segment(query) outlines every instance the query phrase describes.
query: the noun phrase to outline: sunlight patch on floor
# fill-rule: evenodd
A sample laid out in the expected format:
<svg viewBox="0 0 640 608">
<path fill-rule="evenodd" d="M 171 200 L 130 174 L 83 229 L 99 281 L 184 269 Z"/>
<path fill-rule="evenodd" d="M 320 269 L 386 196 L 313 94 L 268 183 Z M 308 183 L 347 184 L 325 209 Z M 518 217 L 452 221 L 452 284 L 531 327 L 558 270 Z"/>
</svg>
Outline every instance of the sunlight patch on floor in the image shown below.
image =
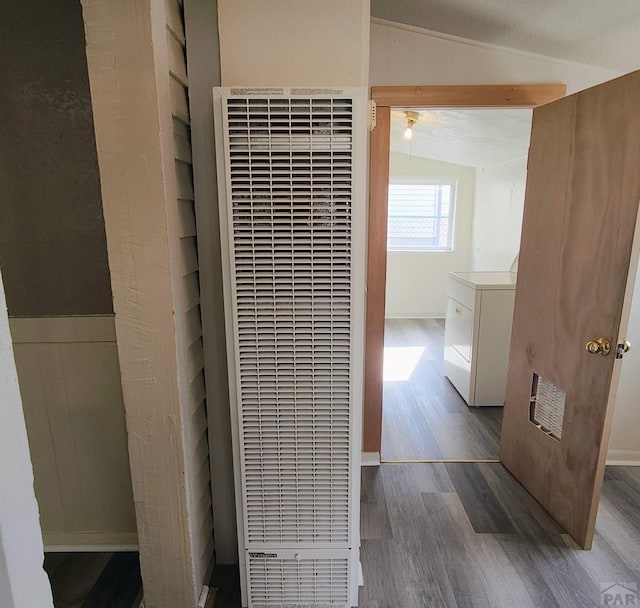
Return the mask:
<svg viewBox="0 0 640 608">
<path fill-rule="evenodd" d="M 383 381 L 408 381 L 413 373 L 417 365 L 425 350 L 426 346 L 413 346 L 409 347 L 384 347 Z"/>
</svg>

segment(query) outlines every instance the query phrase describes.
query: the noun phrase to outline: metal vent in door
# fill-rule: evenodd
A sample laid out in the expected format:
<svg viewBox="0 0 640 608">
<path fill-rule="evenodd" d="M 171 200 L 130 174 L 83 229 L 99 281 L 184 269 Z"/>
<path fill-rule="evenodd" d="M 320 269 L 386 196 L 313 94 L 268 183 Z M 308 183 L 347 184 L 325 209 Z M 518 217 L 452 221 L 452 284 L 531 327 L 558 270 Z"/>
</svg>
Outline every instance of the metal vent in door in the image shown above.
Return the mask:
<svg viewBox="0 0 640 608">
<path fill-rule="evenodd" d="M 547 379 L 534 373 L 532 384 L 532 395 L 530 405 L 530 420 L 544 432 L 555 439 L 560 440 L 562 436 L 562 432 L 566 395 L 565 391 L 560 388 Z"/>
<path fill-rule="evenodd" d="M 226 108 L 230 189 L 232 266 L 234 275 L 241 449 L 242 453 L 247 543 L 347 543 L 349 538 L 351 408 L 350 403 L 352 228 L 352 140 L 353 114 L 352 99 L 280 98 L 250 98 L 228 98 Z"/>
</svg>

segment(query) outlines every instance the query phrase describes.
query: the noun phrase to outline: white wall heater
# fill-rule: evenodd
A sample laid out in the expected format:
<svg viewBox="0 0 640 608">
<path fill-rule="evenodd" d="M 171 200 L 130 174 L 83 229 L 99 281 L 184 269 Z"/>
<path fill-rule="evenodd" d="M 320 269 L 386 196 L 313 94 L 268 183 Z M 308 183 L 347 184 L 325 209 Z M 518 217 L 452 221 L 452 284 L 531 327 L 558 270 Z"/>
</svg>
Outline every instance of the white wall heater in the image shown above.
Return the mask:
<svg viewBox="0 0 640 608">
<path fill-rule="evenodd" d="M 366 143 L 366 89 L 262 88 L 216 88 L 214 98 L 226 323 L 234 447 L 234 456 L 243 605 L 253 607 L 349 607 L 357 605 L 359 554 L 359 507 L 363 358 Z"/>
</svg>

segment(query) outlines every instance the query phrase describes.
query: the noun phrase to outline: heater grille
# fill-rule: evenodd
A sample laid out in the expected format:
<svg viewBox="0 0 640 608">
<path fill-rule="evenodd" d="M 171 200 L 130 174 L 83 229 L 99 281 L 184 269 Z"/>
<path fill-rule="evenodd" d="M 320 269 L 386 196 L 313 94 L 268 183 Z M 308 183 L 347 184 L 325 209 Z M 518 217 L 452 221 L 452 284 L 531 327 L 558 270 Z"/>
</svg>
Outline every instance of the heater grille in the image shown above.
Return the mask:
<svg viewBox="0 0 640 608">
<path fill-rule="evenodd" d="M 351 340 L 353 117 L 352 98 L 235 98 L 226 99 L 226 142 L 232 263 L 240 433 L 247 543 L 347 543 L 349 539 L 351 410 L 350 403 Z M 309 580 L 329 581 L 334 565 L 331 560 L 303 565 L 286 562 L 255 563 L 256 570 L 268 574 L 275 567 L 287 581 L 297 581 L 304 567 L 319 572 Z M 299 597 L 287 586 L 281 603 L 298 603 Z M 303 596 L 316 599 L 311 589 Z M 251 570 L 251 586 L 258 585 Z"/>
<path fill-rule="evenodd" d="M 316 608 L 345 608 L 349 605 L 348 558 L 307 559 L 249 558 L 249 595 L 252 608 L 261 608 L 291 606 L 312 606 Z"/>
</svg>

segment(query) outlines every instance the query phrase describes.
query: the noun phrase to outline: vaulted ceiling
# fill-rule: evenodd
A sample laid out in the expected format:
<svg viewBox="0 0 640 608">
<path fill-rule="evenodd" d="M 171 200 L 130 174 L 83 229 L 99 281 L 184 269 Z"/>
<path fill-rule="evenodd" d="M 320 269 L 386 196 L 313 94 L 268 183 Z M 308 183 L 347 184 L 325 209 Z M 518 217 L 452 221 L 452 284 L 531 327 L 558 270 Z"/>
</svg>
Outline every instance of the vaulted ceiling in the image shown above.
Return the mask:
<svg viewBox="0 0 640 608">
<path fill-rule="evenodd" d="M 392 110 L 390 147 L 392 151 L 446 162 L 475 167 L 489 166 L 527 157 L 530 135 L 532 111 L 527 109 L 431 109 L 419 111 L 419 121 L 414 125 L 411 141 L 403 137 L 406 126 L 405 112 L 401 110 Z"/>
<path fill-rule="evenodd" d="M 478 41 L 512 48 L 625 72 L 640 69 L 640 0 L 372 0 L 371 7 L 372 16 Z"/>
</svg>

